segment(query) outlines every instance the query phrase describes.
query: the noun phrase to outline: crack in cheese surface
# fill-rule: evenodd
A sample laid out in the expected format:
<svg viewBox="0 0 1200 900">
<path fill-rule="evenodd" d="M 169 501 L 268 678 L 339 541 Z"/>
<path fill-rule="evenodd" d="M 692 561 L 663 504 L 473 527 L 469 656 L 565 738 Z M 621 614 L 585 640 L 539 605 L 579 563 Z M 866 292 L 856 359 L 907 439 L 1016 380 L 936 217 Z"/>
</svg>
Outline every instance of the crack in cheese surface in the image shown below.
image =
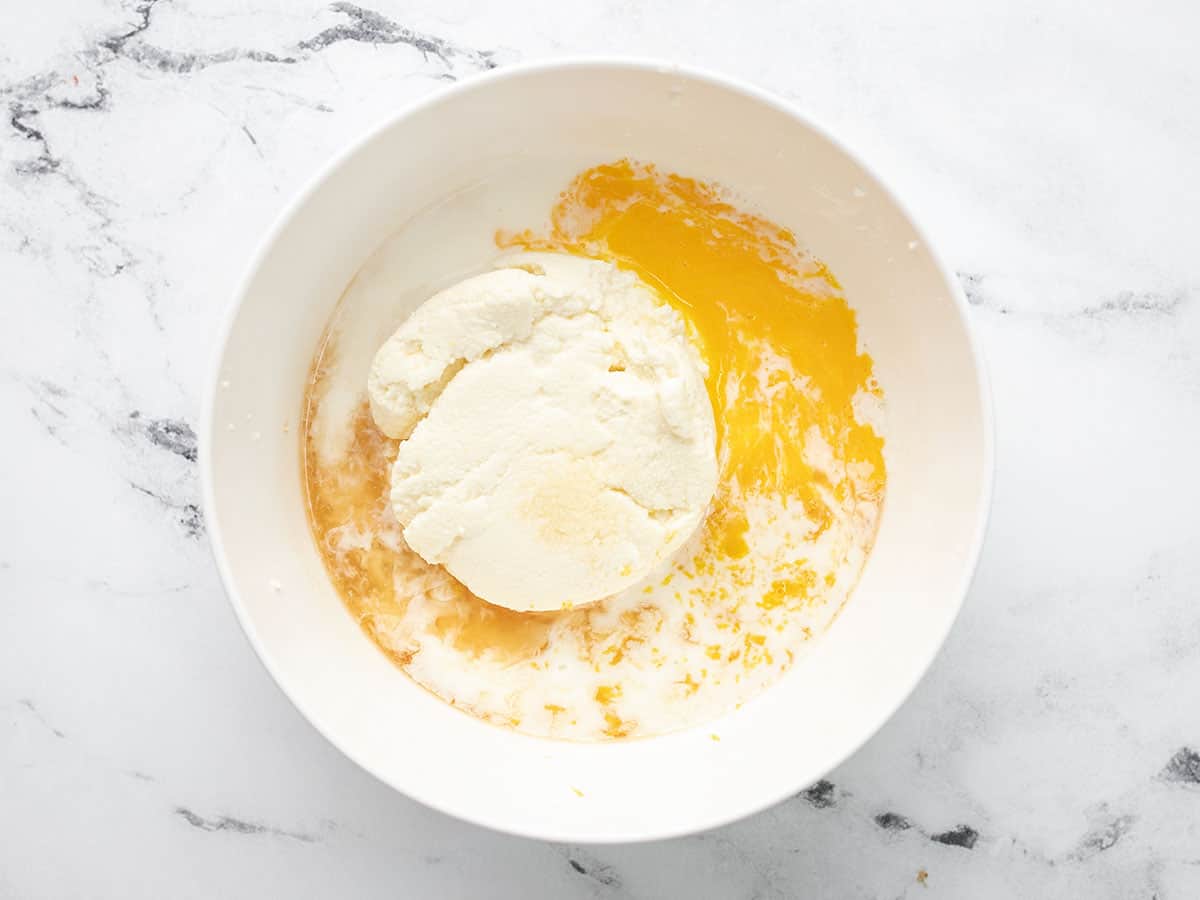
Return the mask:
<svg viewBox="0 0 1200 900">
<path fill-rule="evenodd" d="M 700 356 L 690 342 L 682 316 L 633 275 L 605 262 L 536 252 L 510 257 L 498 270 L 467 279 L 424 302 L 377 352 L 367 384 L 374 421 L 387 436 L 401 441 L 391 472 L 391 504 L 407 544 L 429 563 L 439 564 L 487 602 L 519 611 L 556 610 L 593 602 L 635 585 L 683 544 L 699 526 L 717 485 L 715 427 Z"/>
</svg>

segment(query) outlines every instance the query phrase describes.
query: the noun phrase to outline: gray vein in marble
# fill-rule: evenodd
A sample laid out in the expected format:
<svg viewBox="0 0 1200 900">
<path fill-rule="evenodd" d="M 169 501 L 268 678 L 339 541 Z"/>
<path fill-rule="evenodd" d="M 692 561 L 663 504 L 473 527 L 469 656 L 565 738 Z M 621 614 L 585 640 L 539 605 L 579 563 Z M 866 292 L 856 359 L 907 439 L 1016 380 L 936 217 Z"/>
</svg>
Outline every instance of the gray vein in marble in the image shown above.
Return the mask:
<svg viewBox="0 0 1200 900">
<path fill-rule="evenodd" d="M 904 831 L 913 827 L 909 819 L 902 815 L 892 812 L 885 812 L 875 816 L 873 820 L 878 827 L 886 831 Z"/>
<path fill-rule="evenodd" d="M 143 0 L 136 4 L 133 10 L 139 20 L 128 31 L 111 37 L 101 42 L 102 45 L 114 50 L 122 46 L 130 39 L 145 31 L 150 27 L 152 10 L 161 0 Z"/>
<path fill-rule="evenodd" d="M 265 93 L 280 98 L 300 107 L 326 113 L 333 112 L 333 108 L 326 103 L 314 101 L 301 95 L 266 85 L 252 85 L 245 85 L 245 90 L 257 93 Z"/>
<path fill-rule="evenodd" d="M 910 831 L 921 836 L 934 843 L 973 850 L 979 839 L 979 832 L 969 826 L 961 824 L 946 831 L 931 833 L 918 826 L 908 816 L 889 811 L 874 816 L 872 820 L 877 827 L 886 832 L 895 834 Z"/>
<path fill-rule="evenodd" d="M 43 73 L 19 83 L 0 88 L 0 95 L 9 97 L 10 125 L 20 136 L 39 143 L 42 150 L 32 162 L 18 163 L 17 171 L 36 175 L 56 171 L 63 161 L 53 154 L 43 131 L 32 122 L 44 108 L 100 111 L 108 108 L 111 95 L 102 78 L 102 68 L 120 57 L 140 66 L 167 74 L 186 74 L 217 65 L 238 62 L 291 65 L 341 42 L 405 45 L 419 51 L 425 59 L 435 58 L 448 68 L 459 59 L 474 68 L 485 70 L 497 67 L 496 53 L 458 46 L 442 38 L 410 29 L 375 11 L 346 2 L 333 3 L 329 8 L 348 17 L 349 22 L 331 26 L 293 45 L 299 55 L 254 48 L 230 48 L 208 52 L 177 51 L 148 43 L 143 36 L 153 25 L 153 10 L 162 0 L 144 0 L 132 8 L 138 20 L 125 31 L 104 37 L 80 50 L 74 58 L 95 80 L 90 97 L 56 96 L 53 89 L 67 80 L 58 72 Z M 314 108 L 329 111 L 325 104 L 314 104 Z M 78 74 L 70 79 L 78 86 Z M 297 97 L 306 106 L 311 102 Z"/>
<path fill-rule="evenodd" d="M 272 826 L 228 816 L 204 817 L 185 807 L 177 807 L 174 813 L 192 827 L 205 832 L 222 832 L 241 835 L 266 835 L 286 838 L 305 843 L 316 843 L 319 837 L 306 833 L 291 831 Z"/>
<path fill-rule="evenodd" d="M 133 490 L 158 502 L 164 509 L 173 514 L 177 522 L 188 538 L 199 539 L 205 534 L 205 523 L 202 511 L 196 502 L 182 502 L 174 499 L 161 492 L 129 480 L 128 484 Z"/>
<path fill-rule="evenodd" d="M 1077 848 L 1068 855 L 1068 860 L 1081 861 L 1112 848 L 1131 830 L 1136 820 L 1133 815 L 1119 815 L 1117 816 L 1106 816 L 1093 827 L 1081 840 Z"/>
<path fill-rule="evenodd" d="M 1102 321 L 1110 318 L 1139 316 L 1156 318 L 1174 316 L 1192 299 L 1193 292 L 1180 288 L 1169 291 L 1145 290 L 1123 290 L 1092 303 L 1064 312 L 1028 312 L 1035 318 L 1050 323 L 1061 323 L 1081 320 Z M 1015 311 L 1009 306 L 999 302 L 985 288 L 986 276 L 980 273 L 960 271 L 956 273 L 968 303 L 971 307 L 990 310 L 1002 315 L 1009 315 Z"/>
<path fill-rule="evenodd" d="M 951 829 L 938 832 L 930 832 L 916 825 L 910 817 L 893 811 L 887 811 L 873 815 L 872 820 L 877 827 L 886 832 L 895 833 L 911 831 L 935 843 L 972 850 L 980 838 L 979 831 L 967 825 L 960 824 Z M 796 796 L 818 810 L 837 809 L 840 799 L 853 797 L 850 792 L 839 789 L 832 782 L 822 779 Z"/>
<path fill-rule="evenodd" d="M 351 21 L 328 28 L 298 44 L 300 49 L 319 51 L 339 42 L 350 41 L 373 44 L 403 44 L 418 50 L 426 58 L 433 56 L 449 67 L 453 58 L 462 58 L 481 69 L 490 69 L 496 66 L 493 53 L 458 47 L 441 38 L 416 32 L 376 12 L 348 2 L 335 2 L 330 8 L 347 16 Z"/>
<path fill-rule="evenodd" d="M 55 420 L 38 406 L 31 406 L 29 409 L 32 416 L 49 436 L 63 446 L 68 447 L 67 443 L 60 434 L 60 422 Z M 45 404 L 50 413 L 61 418 L 61 411 L 51 404 Z"/>
<path fill-rule="evenodd" d="M 1159 779 L 1168 782 L 1196 785 L 1200 785 L 1200 754 L 1190 747 L 1185 746 L 1175 753 L 1159 774 Z"/>
<path fill-rule="evenodd" d="M 1101 804 L 1089 814 L 1090 827 L 1072 850 L 1058 857 L 1050 857 L 1032 848 L 1018 838 L 1009 838 L 1011 846 L 1024 857 L 1050 867 L 1066 863 L 1078 863 L 1111 849 L 1130 833 L 1137 821 L 1135 816 L 1128 814 L 1111 815 L 1106 804 Z M 979 832 L 969 826 L 961 824 L 950 830 L 931 834 L 917 826 L 907 817 L 896 813 L 889 812 L 875 816 L 873 820 L 880 829 L 896 834 L 910 830 L 932 842 L 973 851 L 981 839 Z M 992 850 L 998 849 L 1000 842 L 992 840 Z"/>
<path fill-rule="evenodd" d="M 171 514 L 187 538 L 198 539 L 205 534 L 204 518 L 195 496 L 195 467 L 198 451 L 198 439 L 192 426 L 182 418 L 147 417 L 135 409 L 122 420 L 113 420 L 88 406 L 91 413 L 107 424 L 112 435 L 128 445 L 131 437 L 148 448 L 166 453 L 181 460 L 186 467 L 182 477 L 171 479 L 169 487 L 154 487 L 128 477 L 124 481 L 137 493 L 151 498 Z M 70 450 L 71 444 L 62 433 L 64 425 L 79 416 L 68 411 L 69 404 L 78 400 L 64 387 L 46 379 L 21 379 L 37 401 L 30 409 L 32 416 L 53 439 Z M 183 497 L 173 496 L 173 489 L 182 485 L 186 489 Z"/>
<path fill-rule="evenodd" d="M 18 134 L 27 140 L 35 142 L 38 146 L 37 155 L 31 160 L 18 161 L 14 165 L 14 169 L 18 174 L 41 175 L 57 171 L 62 163 L 52 152 L 48 141 L 43 132 L 30 121 L 39 114 L 39 109 L 20 100 L 10 102 L 10 125 Z"/>
<path fill-rule="evenodd" d="M 584 856 L 577 848 L 568 854 L 567 861 L 573 872 L 603 888 L 615 891 L 622 890 L 622 882 L 619 876 L 612 867 L 592 857 Z"/>
<path fill-rule="evenodd" d="M 180 457 L 189 462 L 197 462 L 198 440 L 193 428 L 183 419 L 145 418 L 137 410 L 129 415 L 130 425 L 134 432 L 156 447 Z"/>
<path fill-rule="evenodd" d="M 101 38 L 72 55 L 72 68 L 80 67 L 92 80 L 89 93 L 63 93 L 62 85 L 81 86 L 79 75 L 55 71 L 42 73 L 15 84 L 0 87 L 0 97 L 8 101 L 10 127 L 20 137 L 36 146 L 34 156 L 13 163 L 15 173 L 32 177 L 57 176 L 75 191 L 82 206 L 99 219 L 95 230 L 111 253 L 83 254 L 91 271 L 113 278 L 137 263 L 137 252 L 113 235 L 112 200 L 96 192 L 56 151 L 37 119 L 44 110 L 55 108 L 83 112 L 107 111 L 113 100 L 104 80 L 104 68 L 119 58 L 164 74 L 182 75 L 219 65 L 237 62 L 282 65 L 292 65 L 342 41 L 404 45 L 441 62 L 447 70 L 433 77 L 456 80 L 451 65 L 459 60 L 474 69 L 485 70 L 497 66 L 493 52 L 460 47 L 436 36 L 414 31 L 374 11 L 341 1 L 329 7 L 351 20 L 299 41 L 290 53 L 251 48 L 230 48 L 209 52 L 189 52 L 167 49 L 147 42 L 144 36 L 153 26 L 153 11 L 162 0 L 143 0 L 134 6 L 135 21 L 122 31 Z M 262 153 L 252 132 L 241 126 L 257 152 Z M 328 105 L 305 103 L 318 110 L 329 111 Z M 152 308 L 155 324 L 161 326 Z"/>
<path fill-rule="evenodd" d="M 797 795 L 817 809 L 827 809 L 837 805 L 836 786 L 830 781 L 823 779 L 818 781 Z"/>
<path fill-rule="evenodd" d="M 110 93 L 103 83 L 97 80 L 93 85 L 93 94 L 79 98 L 70 96 L 50 97 L 50 105 L 55 108 L 74 110 L 103 111 L 107 109 Z M 77 87 L 79 82 L 77 75 L 72 75 L 72 81 Z"/>
<path fill-rule="evenodd" d="M 971 272 L 956 272 L 969 306 L 980 307 L 985 305 L 986 299 L 981 290 L 983 279 L 982 274 Z M 1007 309 L 999 309 L 1002 314 L 1007 313 Z"/>
<path fill-rule="evenodd" d="M 66 739 L 66 734 L 51 724 L 45 717 L 31 699 L 27 698 L 22 698 L 17 702 L 20 706 L 27 710 L 30 715 L 41 725 L 56 738 L 62 740 Z"/>
<path fill-rule="evenodd" d="M 948 831 L 930 835 L 930 840 L 944 845 L 960 847 L 969 850 L 974 848 L 979 836 L 977 830 L 965 825 L 960 825 Z"/>
<path fill-rule="evenodd" d="M 61 179 L 76 193 L 80 205 L 98 219 L 96 231 L 104 243 L 113 253 L 114 259 L 110 261 L 104 254 L 83 254 L 91 271 L 111 277 L 121 273 L 136 261 L 133 250 L 113 236 L 112 201 L 93 190 L 53 149 L 43 130 L 34 123 L 45 108 L 65 108 L 75 110 L 97 110 L 107 105 L 108 93 L 98 79 L 97 84 L 98 98 L 95 103 L 65 102 L 50 95 L 47 88 L 57 79 L 52 76 L 38 76 L 11 87 L 0 89 L 0 96 L 9 95 L 10 124 L 19 136 L 37 145 L 34 157 L 16 161 L 12 166 L 15 173 L 32 177 L 55 176 Z"/>
<path fill-rule="evenodd" d="M 57 71 L 39 74 L 16 84 L 0 87 L 0 96 L 9 98 L 10 125 L 17 134 L 38 146 L 32 159 L 18 160 L 13 167 L 17 174 L 32 176 L 57 176 L 76 192 L 80 204 L 99 219 L 96 231 L 116 258 L 109 259 L 106 254 L 83 254 L 89 268 L 98 274 L 116 276 L 136 263 L 134 250 L 114 237 L 111 212 L 113 201 L 92 189 L 75 169 L 66 164 L 36 121 L 44 110 L 54 108 L 88 112 L 104 111 L 110 107 L 111 94 L 104 82 L 103 68 L 119 57 L 167 71 L 181 72 L 245 56 L 265 62 L 257 51 L 224 51 L 214 54 L 186 54 L 184 59 L 141 43 L 129 44 L 151 26 L 151 11 L 160 0 L 148 0 L 134 7 L 139 21 L 128 30 L 105 38 L 80 50 L 72 59 L 93 82 L 90 93 L 77 96 L 61 93 L 63 84 L 80 85 L 79 74 L 74 74 L 69 78 Z"/>
<path fill-rule="evenodd" d="M 49 436 L 64 447 L 70 446 L 60 431 L 69 417 L 65 409 L 68 393 L 63 387 L 47 379 L 35 378 L 22 379 L 36 401 L 29 409 L 32 416 Z"/>
<path fill-rule="evenodd" d="M 1152 291 L 1139 292 L 1131 291 L 1123 291 L 1094 305 L 1085 307 L 1074 315 L 1092 318 L 1116 314 L 1147 314 L 1159 316 L 1168 316 L 1176 313 L 1188 299 L 1187 293 L 1181 290 L 1167 293 Z"/>
<path fill-rule="evenodd" d="M 263 159 L 263 154 L 256 138 L 248 126 L 243 123 L 241 129 L 254 148 L 259 157 Z"/>
<path fill-rule="evenodd" d="M 162 0 L 144 0 L 133 8 L 139 20 L 127 31 L 101 40 L 97 46 L 116 56 L 121 56 L 137 64 L 163 72 L 178 74 L 190 73 L 215 65 L 238 61 L 285 64 L 295 63 L 297 59 L 257 49 L 230 48 L 216 52 L 197 53 L 174 51 L 146 43 L 140 36 L 151 28 L 153 10 Z"/>
<path fill-rule="evenodd" d="M 238 61 L 247 61 L 259 63 L 293 64 L 298 61 L 293 57 L 281 57 L 271 52 L 252 49 L 234 48 L 208 53 L 169 51 L 140 41 L 122 49 L 121 55 L 135 63 L 164 72 L 184 74 L 221 64 Z"/>
<path fill-rule="evenodd" d="M 122 56 L 137 64 L 163 72 L 178 74 L 194 72 L 211 66 L 237 61 L 289 64 L 297 61 L 291 57 L 282 57 L 268 51 L 252 49 L 232 48 L 214 52 L 201 53 L 179 52 L 158 47 L 144 42 L 139 36 L 151 28 L 153 8 L 162 0 L 145 0 L 134 7 L 139 20 L 129 31 L 100 40 L 99 47 L 117 56 Z"/>
</svg>

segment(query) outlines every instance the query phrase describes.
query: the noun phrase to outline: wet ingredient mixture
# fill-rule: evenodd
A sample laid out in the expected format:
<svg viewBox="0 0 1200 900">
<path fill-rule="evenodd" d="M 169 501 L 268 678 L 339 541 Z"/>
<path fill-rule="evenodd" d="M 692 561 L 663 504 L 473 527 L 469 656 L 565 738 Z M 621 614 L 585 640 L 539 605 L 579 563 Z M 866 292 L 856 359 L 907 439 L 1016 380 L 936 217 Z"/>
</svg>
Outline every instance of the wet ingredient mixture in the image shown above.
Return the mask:
<svg viewBox="0 0 1200 900">
<path fill-rule="evenodd" d="M 718 484 L 706 517 L 691 539 L 638 583 L 590 606 L 547 612 L 521 612 L 490 605 L 407 547 L 389 501 L 389 474 L 400 445 L 375 427 L 364 392 L 348 413 L 323 412 L 341 366 L 338 328 L 331 328 L 317 357 L 308 394 L 304 452 L 311 525 L 333 583 L 368 635 L 417 682 L 467 713 L 532 734 L 581 740 L 602 740 L 662 733 L 696 724 L 738 706 L 776 681 L 808 644 L 828 627 L 856 583 L 874 538 L 887 484 L 882 437 L 876 424 L 882 396 L 870 358 L 859 346 L 856 318 L 832 273 L 802 250 L 791 232 L 736 205 L 720 187 L 628 160 L 586 169 L 563 191 L 543 229 L 497 232 L 496 242 L 503 251 L 565 254 L 608 262 L 634 274 L 682 316 L 708 370 L 705 383 L 715 418 Z"/>
</svg>

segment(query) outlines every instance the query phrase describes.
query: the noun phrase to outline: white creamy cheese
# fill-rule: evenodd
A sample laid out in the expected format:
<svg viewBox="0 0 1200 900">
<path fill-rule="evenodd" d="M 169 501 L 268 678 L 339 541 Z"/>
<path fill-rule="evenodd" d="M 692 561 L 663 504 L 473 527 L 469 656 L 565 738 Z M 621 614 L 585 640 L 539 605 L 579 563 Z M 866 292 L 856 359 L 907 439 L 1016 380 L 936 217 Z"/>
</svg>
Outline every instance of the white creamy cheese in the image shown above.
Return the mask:
<svg viewBox="0 0 1200 900">
<path fill-rule="evenodd" d="M 428 299 L 377 352 L 367 383 L 372 413 L 381 431 L 402 441 L 391 477 L 391 503 L 408 545 L 429 563 L 440 564 L 478 596 L 494 604 L 522 611 L 549 610 L 596 601 L 634 585 L 679 548 L 701 523 L 717 485 L 714 418 L 704 382 L 704 366 L 681 317 L 632 274 L 603 262 L 555 254 L 519 254 L 503 260 L 503 268 L 466 280 Z"/>
</svg>

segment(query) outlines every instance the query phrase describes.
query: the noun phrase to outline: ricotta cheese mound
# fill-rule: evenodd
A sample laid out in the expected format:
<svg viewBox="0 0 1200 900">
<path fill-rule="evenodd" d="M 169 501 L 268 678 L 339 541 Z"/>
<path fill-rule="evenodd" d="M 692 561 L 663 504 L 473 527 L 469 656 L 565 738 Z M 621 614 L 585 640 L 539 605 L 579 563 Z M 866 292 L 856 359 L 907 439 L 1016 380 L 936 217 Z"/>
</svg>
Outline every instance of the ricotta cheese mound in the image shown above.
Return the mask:
<svg viewBox="0 0 1200 900">
<path fill-rule="evenodd" d="M 681 316 L 635 275 L 604 262 L 560 254 L 522 253 L 503 258 L 498 269 L 463 281 L 423 302 L 376 353 L 368 380 L 369 405 L 378 428 L 401 442 L 391 475 L 390 502 L 409 546 L 430 564 L 439 564 L 484 601 L 518 611 L 556 610 L 596 601 L 635 585 L 683 544 L 702 522 L 718 482 L 714 417 L 704 380 L 706 368 Z"/>
</svg>

